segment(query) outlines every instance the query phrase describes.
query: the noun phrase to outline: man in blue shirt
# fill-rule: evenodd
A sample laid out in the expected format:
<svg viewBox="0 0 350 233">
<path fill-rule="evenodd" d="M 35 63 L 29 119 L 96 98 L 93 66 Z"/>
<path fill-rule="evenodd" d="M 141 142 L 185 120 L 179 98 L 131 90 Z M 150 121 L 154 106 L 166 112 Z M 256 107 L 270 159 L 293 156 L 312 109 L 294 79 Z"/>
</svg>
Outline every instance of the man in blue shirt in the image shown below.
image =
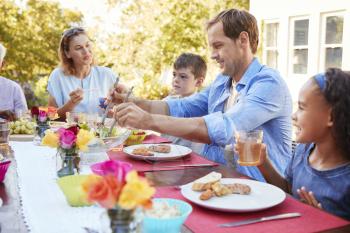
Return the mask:
<svg viewBox="0 0 350 233">
<path fill-rule="evenodd" d="M 254 56 L 257 49 L 259 36 L 256 20 L 249 12 L 231 9 L 222 12 L 209 22 L 207 28 L 209 44 L 212 50 L 211 58 L 217 61 L 222 71 L 211 85 L 201 92 L 186 98 L 164 101 L 153 101 L 131 98 L 131 103 L 122 103 L 117 106 L 115 116 L 121 126 L 129 126 L 142 129 L 149 129 L 163 133 L 207 144 L 201 154 L 209 159 L 223 164 L 227 163 L 224 154 L 225 145 L 234 143 L 234 128 L 241 130 L 263 129 L 264 135 L 263 140 L 269 150 L 269 154 L 273 164 L 279 172 L 283 174 L 291 155 L 291 125 L 292 103 L 290 94 L 286 84 L 277 71 L 260 64 Z M 261 181 L 265 180 L 256 167 L 244 167 L 236 164 L 237 170 L 242 173 Z M 125 87 L 119 86 L 114 92 L 114 103 L 120 103 L 125 97 Z"/>
</svg>

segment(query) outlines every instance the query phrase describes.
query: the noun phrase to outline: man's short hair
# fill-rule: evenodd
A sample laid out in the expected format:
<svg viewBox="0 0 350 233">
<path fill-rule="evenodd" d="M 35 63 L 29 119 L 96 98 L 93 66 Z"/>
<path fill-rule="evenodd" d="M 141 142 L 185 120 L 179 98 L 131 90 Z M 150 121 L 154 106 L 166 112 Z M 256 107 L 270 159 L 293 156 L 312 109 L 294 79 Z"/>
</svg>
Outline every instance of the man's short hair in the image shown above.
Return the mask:
<svg viewBox="0 0 350 233">
<path fill-rule="evenodd" d="M 1 42 L 0 44 L 0 60 L 1 62 L 4 58 L 6 54 L 6 49 L 2 44 Z"/>
<path fill-rule="evenodd" d="M 191 68 L 192 72 L 194 75 L 195 79 L 201 77 L 205 78 L 207 69 L 207 66 L 205 60 L 200 56 L 195 54 L 189 53 L 182 53 L 175 61 L 173 66 L 175 70 L 183 68 Z"/>
<path fill-rule="evenodd" d="M 223 26 L 224 35 L 234 40 L 235 40 L 239 37 L 240 33 L 244 31 L 248 33 L 249 37 L 250 46 L 253 54 L 257 53 L 257 49 L 259 41 L 259 32 L 256 19 L 253 15 L 248 12 L 243 10 L 233 9 L 228 9 L 230 10 L 225 10 L 221 12 L 207 23 L 207 29 L 208 29 L 215 24 L 222 21 Z"/>
</svg>

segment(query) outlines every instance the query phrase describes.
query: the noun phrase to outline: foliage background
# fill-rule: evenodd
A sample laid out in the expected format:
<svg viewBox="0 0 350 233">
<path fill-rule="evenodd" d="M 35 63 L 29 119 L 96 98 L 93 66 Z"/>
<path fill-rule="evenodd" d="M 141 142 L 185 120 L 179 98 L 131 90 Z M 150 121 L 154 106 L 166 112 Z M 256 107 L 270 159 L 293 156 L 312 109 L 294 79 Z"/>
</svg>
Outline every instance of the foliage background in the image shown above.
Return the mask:
<svg viewBox="0 0 350 233">
<path fill-rule="evenodd" d="M 122 9 L 118 33 L 111 34 L 105 39 L 101 41 L 96 41 L 96 54 L 99 64 L 111 67 L 125 82 L 136 86 L 135 91 L 137 95 L 151 99 L 159 99 L 168 95 L 169 90 L 165 78 L 172 68 L 173 61 L 183 52 L 192 52 L 203 56 L 208 62 L 209 68 L 206 83 L 213 79 L 217 71 L 209 56 L 210 52 L 207 45 L 206 31 L 205 26 L 206 21 L 222 10 L 229 8 L 240 8 L 249 9 L 249 0 L 161 0 L 108 0 L 109 8 L 118 7 Z M 18 6 L 14 0 L 0 0 L 0 41 L 8 50 L 5 58 L 6 65 L 1 72 L 2 76 L 18 81 L 25 90 L 29 106 L 36 104 L 46 105 L 47 97 L 46 88 L 48 75 L 58 64 L 57 50 L 61 34 L 64 30 L 74 25 L 83 25 L 83 17 L 82 13 L 64 9 L 57 2 L 40 0 L 28 0 L 24 6 Z M 87 28 L 93 38 L 98 38 L 99 31 L 95 28 Z"/>
</svg>

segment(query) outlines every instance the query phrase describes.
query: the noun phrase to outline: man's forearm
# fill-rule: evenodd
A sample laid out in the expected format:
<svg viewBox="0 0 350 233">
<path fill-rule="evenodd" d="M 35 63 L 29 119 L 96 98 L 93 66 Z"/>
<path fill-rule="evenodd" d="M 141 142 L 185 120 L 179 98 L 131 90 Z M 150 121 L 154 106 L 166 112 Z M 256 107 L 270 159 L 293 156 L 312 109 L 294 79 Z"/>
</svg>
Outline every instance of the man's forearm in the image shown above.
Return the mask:
<svg viewBox="0 0 350 233">
<path fill-rule="evenodd" d="M 152 114 L 167 115 L 169 115 L 169 111 L 167 103 L 165 101 L 155 100 L 146 100 L 139 98 L 134 97 L 133 99 L 132 97 L 132 102 L 133 102 L 138 106 L 144 110 Z"/>
<path fill-rule="evenodd" d="M 150 122 L 148 122 L 149 129 L 162 133 L 167 134 L 174 136 L 183 138 L 189 140 L 208 144 L 210 143 L 210 139 L 208 134 L 208 130 L 204 120 L 202 117 L 192 118 L 179 118 L 161 115 L 156 114 L 152 114 Z"/>
</svg>

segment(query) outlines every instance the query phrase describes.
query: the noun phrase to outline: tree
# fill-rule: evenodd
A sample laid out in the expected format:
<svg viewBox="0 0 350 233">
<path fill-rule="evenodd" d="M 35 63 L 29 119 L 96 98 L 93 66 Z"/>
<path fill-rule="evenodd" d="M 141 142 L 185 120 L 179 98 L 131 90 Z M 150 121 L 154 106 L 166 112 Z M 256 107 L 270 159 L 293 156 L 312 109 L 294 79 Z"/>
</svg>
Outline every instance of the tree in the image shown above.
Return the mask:
<svg viewBox="0 0 350 233">
<path fill-rule="evenodd" d="M 6 64 L 2 72 L 3 76 L 22 83 L 28 83 L 32 85 L 37 82 L 40 78 L 47 78 L 50 72 L 57 66 L 58 62 L 57 50 L 60 38 L 63 31 L 73 25 L 80 24 L 83 16 L 79 13 L 60 8 L 58 3 L 36 0 L 29 0 L 23 8 L 19 7 L 13 0 L 2 0 L 0 3 L 0 41 L 7 47 Z M 46 97 L 41 96 L 41 104 L 45 103 Z M 33 105 L 32 100 L 28 100 L 28 104 Z"/>
<path fill-rule="evenodd" d="M 120 25 L 120 34 L 112 36 L 107 43 L 112 51 L 110 56 L 106 57 L 104 62 L 114 64 L 114 68 L 124 79 L 135 82 L 137 86 L 136 90 L 137 94 L 143 97 L 152 99 L 161 98 L 168 94 L 167 88 L 163 87 L 159 78 L 164 71 L 171 68 L 173 62 L 180 53 L 185 52 L 191 52 L 199 54 L 205 58 L 209 57 L 209 52 L 206 40 L 205 22 L 222 10 L 235 7 L 248 9 L 249 5 L 249 0 L 231 1 L 225 0 L 221 1 L 207 0 L 170 0 L 164 1 L 160 0 L 116 1 L 110 0 L 110 3 L 124 8 Z M 212 62 L 208 61 L 210 66 Z"/>
</svg>

